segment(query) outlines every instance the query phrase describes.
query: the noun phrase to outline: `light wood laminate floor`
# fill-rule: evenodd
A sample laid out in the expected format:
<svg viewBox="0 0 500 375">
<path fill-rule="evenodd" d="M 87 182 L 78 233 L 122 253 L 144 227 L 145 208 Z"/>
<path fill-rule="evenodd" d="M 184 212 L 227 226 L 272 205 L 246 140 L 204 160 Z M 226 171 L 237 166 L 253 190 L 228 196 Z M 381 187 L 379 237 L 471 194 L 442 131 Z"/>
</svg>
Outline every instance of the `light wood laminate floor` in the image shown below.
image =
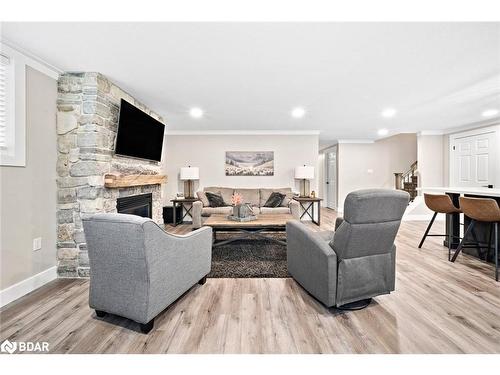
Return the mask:
<svg viewBox="0 0 500 375">
<path fill-rule="evenodd" d="M 139 333 L 137 323 L 113 315 L 99 320 L 88 306 L 88 280 L 59 279 L 14 302 L 0 310 L 0 341 L 49 341 L 51 353 L 500 353 L 500 283 L 494 282 L 492 265 L 462 254 L 454 264 L 447 261 L 447 250 L 443 247 L 441 238 L 428 238 L 423 248 L 418 250 L 417 245 L 427 222 L 403 222 L 397 238 L 397 272 L 396 291 L 389 295 L 377 297 L 369 307 L 361 311 L 345 312 L 326 308 L 316 301 L 292 279 L 209 279 L 204 286 L 197 285 L 157 317 L 154 330 L 148 335 Z M 324 208 L 321 229 L 332 229 L 336 214 L 332 211 Z M 190 226 L 182 225 L 167 230 L 178 233 L 190 231 Z M 443 230 L 443 222 L 437 222 L 434 230 Z M 313 230 L 320 230 L 314 224 L 307 224 Z"/>
</svg>

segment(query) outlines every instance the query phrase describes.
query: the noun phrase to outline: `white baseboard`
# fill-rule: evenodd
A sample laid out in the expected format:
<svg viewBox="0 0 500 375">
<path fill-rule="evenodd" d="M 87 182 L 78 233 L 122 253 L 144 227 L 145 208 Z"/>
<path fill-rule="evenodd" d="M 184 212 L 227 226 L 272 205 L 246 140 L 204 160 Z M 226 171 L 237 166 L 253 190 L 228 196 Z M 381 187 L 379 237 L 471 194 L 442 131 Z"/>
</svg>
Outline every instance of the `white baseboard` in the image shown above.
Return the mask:
<svg viewBox="0 0 500 375">
<path fill-rule="evenodd" d="M 51 281 L 57 279 L 57 268 L 58 267 L 54 266 L 31 277 L 15 284 L 5 289 L 0 291 L 0 308 L 19 298 L 29 293 Z"/>
</svg>

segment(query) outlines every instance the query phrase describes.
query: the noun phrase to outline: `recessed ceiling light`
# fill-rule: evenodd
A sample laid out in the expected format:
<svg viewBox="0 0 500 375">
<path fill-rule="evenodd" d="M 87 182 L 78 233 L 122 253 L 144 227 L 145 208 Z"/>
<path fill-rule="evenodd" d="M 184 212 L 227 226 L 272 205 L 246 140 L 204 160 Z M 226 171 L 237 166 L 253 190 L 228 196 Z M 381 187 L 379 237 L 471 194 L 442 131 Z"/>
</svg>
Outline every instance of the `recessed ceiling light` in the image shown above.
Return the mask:
<svg viewBox="0 0 500 375">
<path fill-rule="evenodd" d="M 499 114 L 499 110 L 495 109 L 489 109 L 482 112 L 482 114 L 483 117 L 491 117 L 496 115 Z"/>
<path fill-rule="evenodd" d="M 305 109 L 301 107 L 297 107 L 293 109 L 291 113 L 292 117 L 296 118 L 300 118 L 304 117 L 305 113 Z"/>
<path fill-rule="evenodd" d="M 193 109 L 192 107 L 189 111 L 190 116 L 194 118 L 199 118 L 203 117 L 204 112 L 203 111 L 201 108 L 195 107 Z"/>
<path fill-rule="evenodd" d="M 380 136 L 384 136 L 388 134 L 388 129 L 382 128 L 384 129 L 379 129 L 377 132 L 378 135 Z"/>
<path fill-rule="evenodd" d="M 397 112 L 396 109 L 392 108 L 385 108 L 381 113 L 382 116 L 386 118 L 391 118 L 395 116 Z"/>
</svg>

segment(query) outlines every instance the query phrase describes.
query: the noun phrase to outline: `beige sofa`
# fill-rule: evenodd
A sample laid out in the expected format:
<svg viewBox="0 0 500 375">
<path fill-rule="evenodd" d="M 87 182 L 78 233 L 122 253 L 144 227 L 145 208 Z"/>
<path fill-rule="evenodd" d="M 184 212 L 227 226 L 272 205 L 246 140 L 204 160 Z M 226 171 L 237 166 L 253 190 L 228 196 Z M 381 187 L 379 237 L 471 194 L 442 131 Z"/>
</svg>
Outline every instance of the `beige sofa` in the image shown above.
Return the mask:
<svg viewBox="0 0 500 375">
<path fill-rule="evenodd" d="M 213 214 L 223 214 L 228 215 L 232 213 L 231 198 L 234 193 L 242 194 L 244 204 L 248 203 L 252 206 L 254 213 L 259 215 L 288 213 L 293 215 L 294 218 L 299 219 L 299 203 L 293 199 L 293 193 L 291 188 L 279 188 L 275 189 L 271 188 L 239 188 L 217 187 L 205 187 L 202 192 L 196 192 L 200 200 L 193 203 L 192 214 L 194 229 L 202 227 L 202 217 L 207 217 Z M 225 201 L 229 205 L 222 207 L 210 207 L 205 194 L 206 191 L 220 193 Z M 287 195 L 280 207 L 273 208 L 263 207 L 272 192 L 278 192 Z"/>
</svg>

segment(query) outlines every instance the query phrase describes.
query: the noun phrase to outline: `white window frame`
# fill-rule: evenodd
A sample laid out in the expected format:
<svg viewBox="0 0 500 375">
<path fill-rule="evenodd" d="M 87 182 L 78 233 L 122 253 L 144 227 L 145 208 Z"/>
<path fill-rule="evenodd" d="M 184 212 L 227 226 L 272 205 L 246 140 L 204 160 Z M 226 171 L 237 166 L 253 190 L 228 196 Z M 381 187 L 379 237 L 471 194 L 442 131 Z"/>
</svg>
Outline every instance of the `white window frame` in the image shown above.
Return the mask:
<svg viewBox="0 0 500 375">
<path fill-rule="evenodd" d="M 39 60 L 8 45 L 4 41 L 0 41 L 0 52 L 9 58 L 12 66 L 11 75 L 9 82 L 12 86 L 8 88 L 9 102 L 8 112 L 7 137 L 7 148 L 0 150 L 0 166 L 7 166 L 26 167 L 26 66 L 29 66 L 45 74 L 54 79 L 58 80 L 60 71 L 52 68 Z"/>
</svg>

